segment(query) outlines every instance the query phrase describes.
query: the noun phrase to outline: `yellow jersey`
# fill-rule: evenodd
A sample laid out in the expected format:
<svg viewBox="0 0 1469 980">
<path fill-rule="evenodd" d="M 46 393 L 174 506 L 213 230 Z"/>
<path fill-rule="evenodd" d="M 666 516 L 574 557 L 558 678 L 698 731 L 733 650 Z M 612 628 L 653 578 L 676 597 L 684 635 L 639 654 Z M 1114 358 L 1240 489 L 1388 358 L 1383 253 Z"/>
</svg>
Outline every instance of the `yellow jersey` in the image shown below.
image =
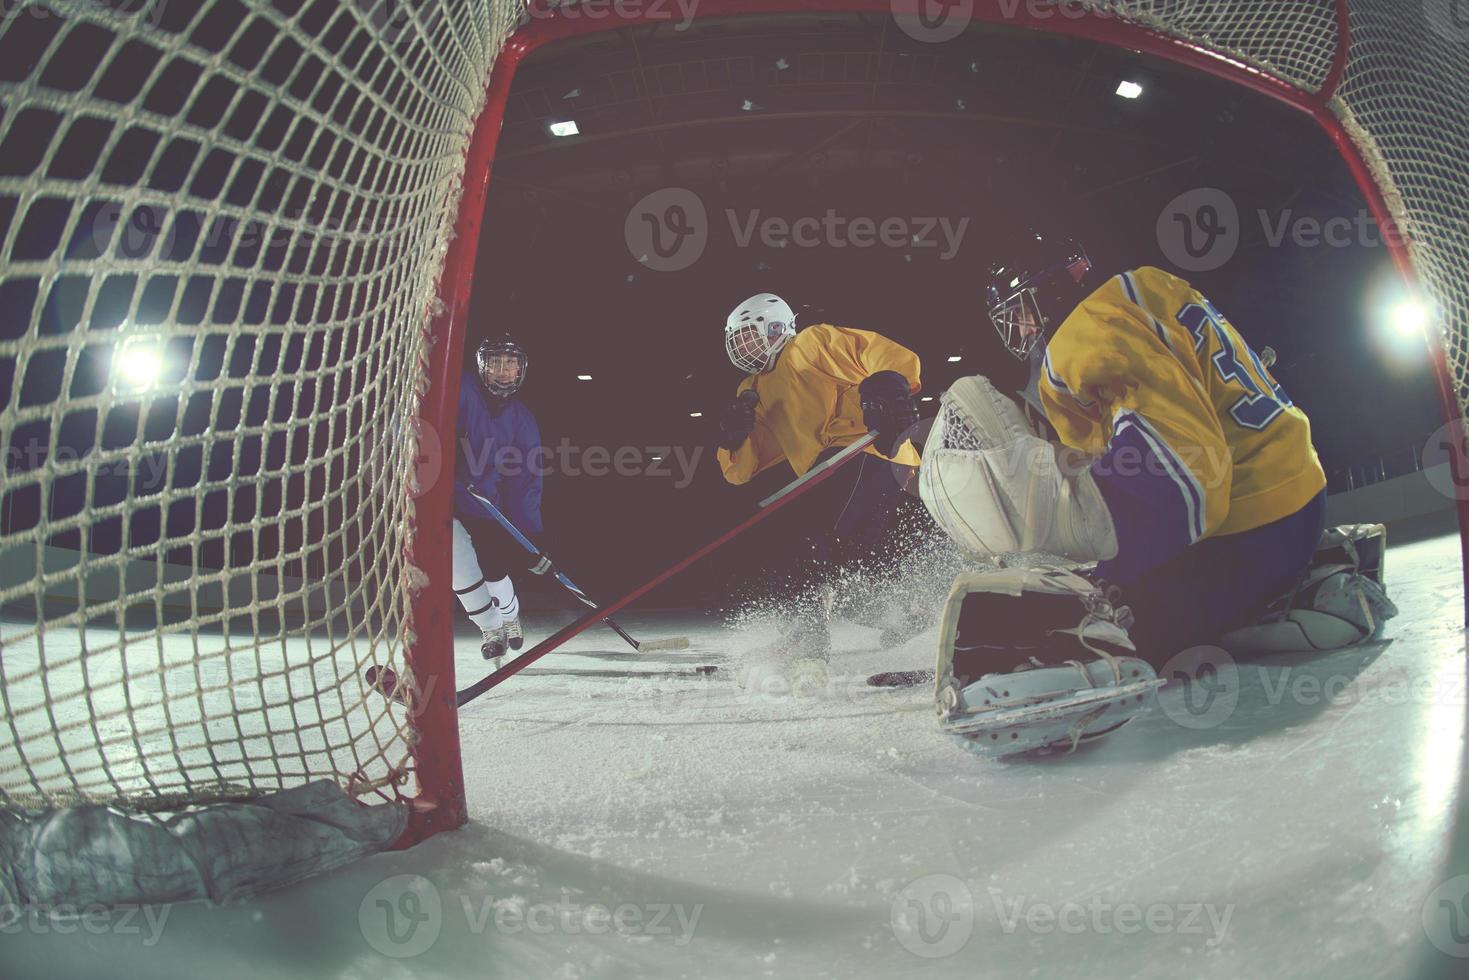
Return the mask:
<svg viewBox="0 0 1469 980">
<path fill-rule="evenodd" d="M 762 374 L 748 376 L 738 385 L 737 394 L 753 389 L 759 397 L 751 437 L 734 452 L 720 447 L 717 454 L 726 481 L 738 485 L 786 459 L 798 476 L 806 472 L 826 448 L 847 446 L 866 433 L 858 386 L 869 374 L 892 369 L 907 378 L 914 393 L 920 390 L 920 360 L 915 353 L 874 332 L 817 323 L 802 330 L 785 345 L 772 369 Z M 920 459 L 911 442 L 905 441 L 895 450 L 894 462 L 917 467 Z M 865 451 L 881 456 L 871 446 Z"/>
<path fill-rule="evenodd" d="M 1189 283 L 1157 268 L 1143 267 L 1110 279 L 1081 303 L 1055 332 L 1046 349 L 1038 390 L 1044 412 L 1064 444 L 1098 458 L 1115 448 L 1113 438 L 1126 431 L 1161 460 L 1162 476 L 1176 485 L 1186 502 L 1189 541 L 1247 531 L 1289 516 L 1310 502 L 1325 487 L 1325 476 L 1311 441 L 1310 423 L 1227 319 Z"/>
</svg>

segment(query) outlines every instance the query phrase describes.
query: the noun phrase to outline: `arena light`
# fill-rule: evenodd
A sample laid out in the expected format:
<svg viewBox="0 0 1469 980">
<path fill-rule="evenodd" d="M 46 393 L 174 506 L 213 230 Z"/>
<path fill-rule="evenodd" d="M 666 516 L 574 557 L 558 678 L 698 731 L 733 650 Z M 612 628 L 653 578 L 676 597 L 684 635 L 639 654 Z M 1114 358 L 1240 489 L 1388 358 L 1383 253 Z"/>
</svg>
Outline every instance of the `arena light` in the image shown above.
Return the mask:
<svg viewBox="0 0 1469 980">
<path fill-rule="evenodd" d="M 691 418 L 698 418 L 702 417 L 703 412 L 699 412 L 691 412 L 690 415 Z"/>
<path fill-rule="evenodd" d="M 1430 348 L 1430 339 L 1438 324 L 1438 310 L 1430 298 L 1406 285 L 1400 278 L 1385 271 L 1370 284 L 1366 296 L 1367 320 L 1376 345 L 1384 354 L 1400 364 L 1421 365 Z"/>
<path fill-rule="evenodd" d="M 1128 80 L 1121 81 L 1116 90 L 1116 95 L 1122 98 L 1131 100 L 1139 98 L 1143 92 L 1143 86 L 1136 82 Z"/>
<path fill-rule="evenodd" d="M 593 380 L 592 376 L 588 374 L 580 374 L 576 376 L 578 381 L 589 381 Z"/>
<path fill-rule="evenodd" d="M 962 355 L 952 355 L 947 358 L 948 363 L 956 363 L 962 360 Z"/>
<path fill-rule="evenodd" d="M 575 121 L 571 120 L 556 122 L 551 123 L 549 127 L 551 134 L 556 137 L 567 137 L 574 136 L 579 134 L 579 128 Z"/>
<path fill-rule="evenodd" d="M 162 376 L 164 363 L 161 347 L 153 339 L 134 339 L 124 343 L 114 358 L 114 380 L 117 388 L 131 392 L 142 392 L 155 387 Z"/>
<path fill-rule="evenodd" d="M 1432 321 L 1432 307 L 1419 297 L 1408 297 L 1398 301 L 1389 308 L 1387 316 L 1387 324 L 1395 335 L 1403 339 L 1414 340 L 1423 339 Z"/>
</svg>

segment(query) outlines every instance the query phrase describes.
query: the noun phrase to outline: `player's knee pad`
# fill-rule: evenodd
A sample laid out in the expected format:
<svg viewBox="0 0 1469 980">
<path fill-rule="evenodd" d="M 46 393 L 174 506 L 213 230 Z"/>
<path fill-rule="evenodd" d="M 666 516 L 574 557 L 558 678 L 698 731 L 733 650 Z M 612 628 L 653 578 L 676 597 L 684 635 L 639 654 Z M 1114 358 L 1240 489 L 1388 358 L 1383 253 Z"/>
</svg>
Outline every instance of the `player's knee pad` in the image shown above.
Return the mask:
<svg viewBox="0 0 1469 980">
<path fill-rule="evenodd" d="M 1086 562 L 1114 557 L 1118 548 L 1111 516 L 1089 470 L 1068 474 L 1061 471 L 1055 446 L 1037 435 L 1017 404 L 980 375 L 957 380 L 943 396 L 938 418 L 925 446 L 919 477 L 920 496 L 935 520 L 958 544 L 983 555 L 1041 551 Z"/>
<path fill-rule="evenodd" d="M 1131 616 L 1088 578 L 1060 568 L 1035 567 L 968 573 L 955 579 L 941 624 L 935 695 L 940 724 L 973 751 L 1003 755 L 1056 745 L 1073 745 L 1112 732 L 1144 711 L 1161 682 L 1151 666 L 1138 657 L 1126 629 Z"/>
</svg>

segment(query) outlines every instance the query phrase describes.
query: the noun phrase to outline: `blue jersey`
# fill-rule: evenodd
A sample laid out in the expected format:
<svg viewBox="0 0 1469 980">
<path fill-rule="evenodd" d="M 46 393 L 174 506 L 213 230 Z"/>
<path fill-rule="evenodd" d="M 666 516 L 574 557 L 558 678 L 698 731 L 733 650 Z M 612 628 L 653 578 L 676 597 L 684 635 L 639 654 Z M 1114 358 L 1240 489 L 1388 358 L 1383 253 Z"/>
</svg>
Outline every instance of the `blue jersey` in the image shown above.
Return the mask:
<svg viewBox="0 0 1469 980">
<path fill-rule="evenodd" d="M 470 486 L 497 506 L 507 518 L 523 532 L 533 537 L 542 533 L 541 505 L 544 462 L 538 425 L 528 407 L 512 397 L 496 407 L 473 373 L 465 370 L 460 383 L 455 442 L 455 482 L 454 507 L 456 515 L 485 519 L 491 516 L 467 491 Z"/>
</svg>

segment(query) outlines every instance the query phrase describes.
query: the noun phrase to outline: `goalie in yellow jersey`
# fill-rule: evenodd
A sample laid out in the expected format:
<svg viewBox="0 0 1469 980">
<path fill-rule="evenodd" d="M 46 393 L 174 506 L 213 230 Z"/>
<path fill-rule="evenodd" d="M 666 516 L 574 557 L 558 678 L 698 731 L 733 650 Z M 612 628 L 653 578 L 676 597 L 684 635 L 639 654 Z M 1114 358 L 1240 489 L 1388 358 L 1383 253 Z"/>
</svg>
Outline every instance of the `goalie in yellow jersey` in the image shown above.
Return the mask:
<svg viewBox="0 0 1469 980">
<path fill-rule="evenodd" d="M 944 396 L 934 428 L 925 443 L 919 494 L 951 538 L 978 554 L 1043 553 L 1096 564 L 1094 573 L 1059 567 L 1006 568 L 960 576 L 953 589 L 941 629 L 936 695 L 945 727 L 975 748 L 1012 752 L 1103 735 L 1136 715 L 1159 684 L 1154 667 L 1189 646 L 1214 642 L 1228 630 L 1252 621 L 1303 577 L 1323 534 L 1325 477 L 1311 442 L 1309 421 L 1230 322 L 1187 281 L 1147 266 L 1095 283 L 1085 250 L 1073 240 L 1031 232 L 1012 244 L 988 291 L 988 315 L 1010 352 L 1033 365 L 1032 399 L 1057 439 L 1054 443 L 984 377 L 961 378 Z"/>
<path fill-rule="evenodd" d="M 814 528 L 804 544 L 804 560 L 793 576 L 799 601 L 794 627 L 782 641 L 790 654 L 825 659 L 829 651 L 829 624 L 832 596 L 822 581 L 836 569 L 867 561 L 890 565 L 896 548 L 892 528 L 909 497 L 903 490 L 920 458 L 905 434 L 919 419 L 913 396 L 920 388 L 920 360 L 914 352 L 871 331 L 817 324 L 797 332 L 793 308 L 778 296 L 764 292 L 745 301 L 728 316 L 725 328 L 726 350 L 733 364 L 747 374 L 720 420 L 719 462 L 727 482 L 738 485 L 785 461 L 800 475 L 873 429 L 879 437 L 860 459 L 851 462 L 811 493 L 804 506 Z M 867 609 L 865 619 L 882 630 L 885 643 L 900 642 L 917 624 L 905 609 L 883 622 L 884 609 Z"/>
</svg>

